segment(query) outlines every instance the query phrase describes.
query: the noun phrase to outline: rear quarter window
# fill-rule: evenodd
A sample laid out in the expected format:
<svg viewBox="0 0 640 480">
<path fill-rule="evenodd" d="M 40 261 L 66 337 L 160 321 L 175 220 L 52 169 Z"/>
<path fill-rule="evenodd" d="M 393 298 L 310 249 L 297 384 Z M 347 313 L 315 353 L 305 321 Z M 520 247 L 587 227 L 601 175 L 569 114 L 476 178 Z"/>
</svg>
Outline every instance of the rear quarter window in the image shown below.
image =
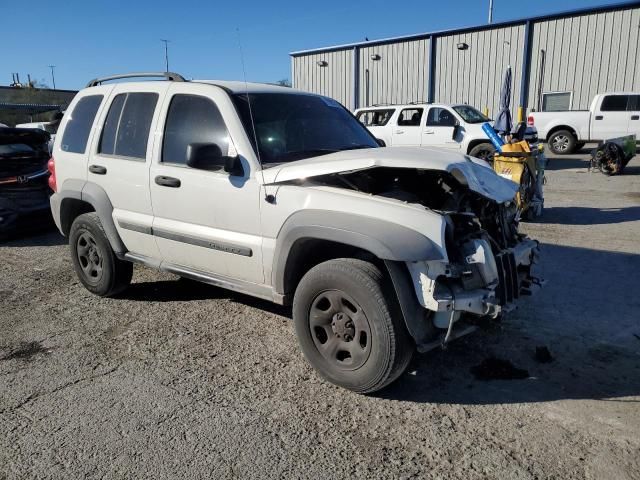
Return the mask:
<svg viewBox="0 0 640 480">
<path fill-rule="evenodd" d="M 103 95 L 91 95 L 81 98 L 78 102 L 71 113 L 66 125 L 61 144 L 61 149 L 66 152 L 81 153 L 85 152 L 88 139 L 97 111 L 103 99 Z"/>
<path fill-rule="evenodd" d="M 357 118 L 364 126 L 385 126 L 389 121 L 394 112 L 394 109 L 386 109 L 382 110 L 372 110 L 362 111 L 358 113 Z"/>
</svg>

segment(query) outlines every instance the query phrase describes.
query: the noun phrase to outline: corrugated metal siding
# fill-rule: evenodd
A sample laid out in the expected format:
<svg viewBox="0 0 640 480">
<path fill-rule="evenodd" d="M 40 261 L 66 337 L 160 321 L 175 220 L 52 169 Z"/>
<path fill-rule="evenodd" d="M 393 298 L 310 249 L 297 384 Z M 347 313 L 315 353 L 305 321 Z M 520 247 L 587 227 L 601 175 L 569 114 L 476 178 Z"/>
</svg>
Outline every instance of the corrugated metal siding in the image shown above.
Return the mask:
<svg viewBox="0 0 640 480">
<path fill-rule="evenodd" d="M 503 28 L 443 36 L 436 38 L 435 101 L 442 103 L 467 103 L 481 110 L 488 107 L 491 115 L 495 116 L 499 107 L 499 95 L 506 66 L 511 65 L 513 78 L 511 107 L 515 117 L 520 98 L 520 87 L 524 50 L 525 25 L 518 25 Z M 469 47 L 465 50 L 458 50 L 457 44 L 466 43 Z"/>
<path fill-rule="evenodd" d="M 428 51 L 429 47 L 429 39 L 409 41 L 403 41 L 391 44 L 359 48 L 359 106 L 363 107 L 370 105 L 384 103 L 404 103 L 427 100 L 427 89 L 429 65 Z M 372 60 L 371 55 L 380 55 L 380 60 Z M 367 84 L 367 69 L 369 72 Z"/>
<path fill-rule="evenodd" d="M 539 85 L 541 73 L 540 62 L 542 48 L 546 53 L 542 92 L 569 91 L 573 92 L 571 108 L 576 109 L 587 109 L 594 95 L 601 92 L 627 90 L 636 91 L 640 89 L 640 8 L 578 16 L 534 23 L 529 94 L 529 108 L 539 109 Z"/>
<path fill-rule="evenodd" d="M 352 108 L 353 91 L 352 70 L 353 49 L 347 49 L 338 51 L 293 57 L 292 83 L 294 88 L 331 97 L 338 101 L 348 108 Z M 329 63 L 326 67 L 321 67 L 316 63 L 323 60 Z"/>
</svg>

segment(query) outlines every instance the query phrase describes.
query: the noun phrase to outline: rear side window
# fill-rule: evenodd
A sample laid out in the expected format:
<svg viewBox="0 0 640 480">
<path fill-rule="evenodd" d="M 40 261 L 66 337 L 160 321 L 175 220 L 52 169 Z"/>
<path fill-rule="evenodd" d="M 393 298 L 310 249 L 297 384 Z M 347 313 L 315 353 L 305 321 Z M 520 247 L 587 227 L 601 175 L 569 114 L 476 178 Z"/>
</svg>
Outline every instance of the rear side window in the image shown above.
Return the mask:
<svg viewBox="0 0 640 480">
<path fill-rule="evenodd" d="M 387 109 L 383 110 L 374 110 L 362 111 L 358 113 L 357 117 L 360 122 L 365 126 L 383 126 L 387 124 L 391 117 L 394 112 L 394 109 Z"/>
<path fill-rule="evenodd" d="M 629 95 L 607 95 L 603 100 L 601 107 L 601 111 L 626 111 L 629 98 Z"/>
<path fill-rule="evenodd" d="M 408 109 L 404 109 L 400 114 L 398 120 L 398 126 L 419 126 L 422 117 L 423 109 L 421 108 L 412 108 Z"/>
<path fill-rule="evenodd" d="M 74 108 L 66 125 L 61 144 L 61 149 L 66 152 L 81 153 L 85 152 L 88 139 L 97 111 L 103 99 L 103 95 L 91 95 L 80 99 Z"/>
<path fill-rule="evenodd" d="M 106 118 L 98 150 L 99 153 L 139 159 L 145 159 L 150 127 L 158 98 L 158 93 L 140 92 L 118 94 L 113 100 Z"/>
<path fill-rule="evenodd" d="M 186 164 L 187 147 L 192 143 L 215 143 L 220 149 L 223 156 L 228 155 L 229 147 L 229 135 L 221 114 L 214 102 L 207 98 L 193 95 L 175 95 L 172 100 L 168 111 L 164 134 L 162 154 L 162 162 L 182 165 Z"/>
</svg>

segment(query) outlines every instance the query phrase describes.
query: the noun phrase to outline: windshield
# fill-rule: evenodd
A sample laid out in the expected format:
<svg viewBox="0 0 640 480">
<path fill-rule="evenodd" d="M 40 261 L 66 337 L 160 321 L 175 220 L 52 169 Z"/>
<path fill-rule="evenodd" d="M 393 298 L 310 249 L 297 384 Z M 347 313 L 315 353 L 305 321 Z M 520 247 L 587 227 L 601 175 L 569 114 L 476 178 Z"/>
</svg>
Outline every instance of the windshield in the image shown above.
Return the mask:
<svg viewBox="0 0 640 480">
<path fill-rule="evenodd" d="M 255 125 L 255 137 L 248 108 L 247 93 L 231 95 L 245 129 L 255 149 L 255 138 L 257 139 L 260 160 L 263 166 L 303 159 L 349 149 L 375 148 L 379 146 L 375 139 L 344 107 L 334 100 L 314 95 L 267 93 L 248 94 L 251 104 L 251 111 Z"/>
<path fill-rule="evenodd" d="M 479 111 L 473 107 L 464 105 L 460 106 L 454 106 L 453 109 L 463 118 L 465 122 L 470 123 L 482 123 L 491 120 Z"/>
</svg>

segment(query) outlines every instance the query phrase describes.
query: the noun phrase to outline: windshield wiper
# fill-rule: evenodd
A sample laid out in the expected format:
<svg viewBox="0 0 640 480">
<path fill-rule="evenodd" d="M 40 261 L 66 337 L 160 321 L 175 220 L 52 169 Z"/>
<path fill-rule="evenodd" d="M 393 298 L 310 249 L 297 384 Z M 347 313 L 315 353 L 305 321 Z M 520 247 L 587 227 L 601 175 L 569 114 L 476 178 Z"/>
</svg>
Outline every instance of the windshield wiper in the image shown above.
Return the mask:
<svg viewBox="0 0 640 480">
<path fill-rule="evenodd" d="M 352 150 L 360 149 L 375 148 L 375 147 L 371 145 L 359 144 L 357 145 L 352 145 L 346 146 L 339 148 L 339 151 Z"/>
<path fill-rule="evenodd" d="M 290 151 L 278 156 L 277 160 L 284 160 L 285 158 L 290 161 L 297 157 L 297 159 L 309 158 L 310 157 L 324 155 L 337 152 L 339 150 L 333 149 L 311 149 L 309 150 Z"/>
</svg>

